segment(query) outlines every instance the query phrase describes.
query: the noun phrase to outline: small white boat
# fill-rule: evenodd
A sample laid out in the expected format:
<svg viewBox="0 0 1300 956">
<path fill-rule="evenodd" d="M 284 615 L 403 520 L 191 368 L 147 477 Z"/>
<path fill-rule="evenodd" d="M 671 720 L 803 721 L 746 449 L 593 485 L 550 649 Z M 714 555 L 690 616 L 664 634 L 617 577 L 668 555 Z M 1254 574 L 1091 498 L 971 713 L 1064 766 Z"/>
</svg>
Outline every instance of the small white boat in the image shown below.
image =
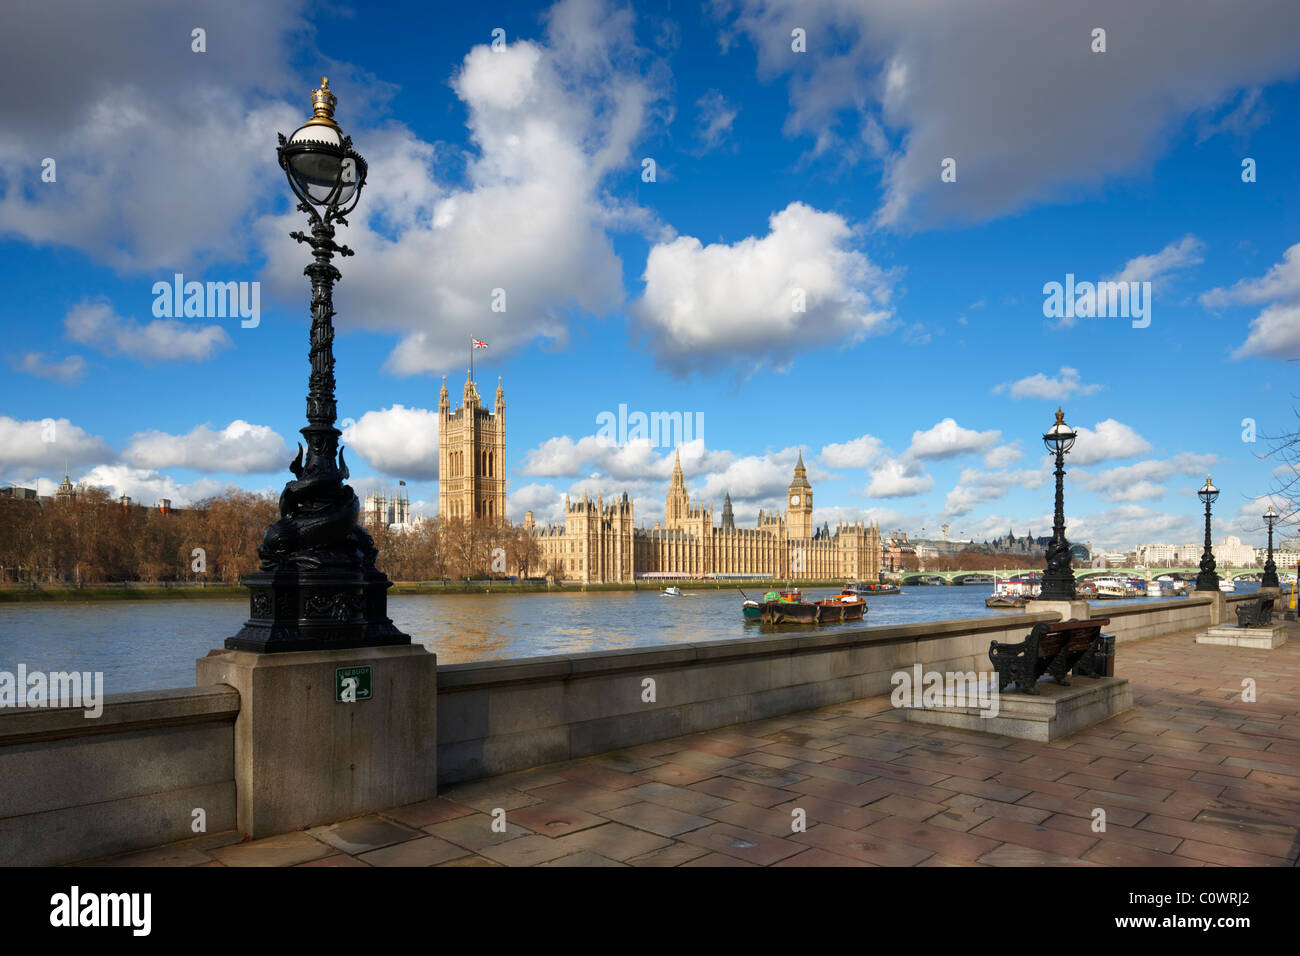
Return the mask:
<svg viewBox="0 0 1300 956">
<path fill-rule="evenodd" d="M 669 596 L 682 596 L 682 593 L 679 587 L 675 586 L 670 586 L 663 589 L 662 594 Z"/>
<path fill-rule="evenodd" d="M 1097 589 L 1096 596 L 1098 600 L 1120 600 L 1129 596 L 1126 580 L 1118 577 L 1097 577 L 1092 579 Z"/>
<path fill-rule="evenodd" d="M 1224 592 L 1235 592 L 1236 589 L 1235 582 L 1230 578 L 1225 577 L 1220 580 L 1220 590 Z"/>
</svg>

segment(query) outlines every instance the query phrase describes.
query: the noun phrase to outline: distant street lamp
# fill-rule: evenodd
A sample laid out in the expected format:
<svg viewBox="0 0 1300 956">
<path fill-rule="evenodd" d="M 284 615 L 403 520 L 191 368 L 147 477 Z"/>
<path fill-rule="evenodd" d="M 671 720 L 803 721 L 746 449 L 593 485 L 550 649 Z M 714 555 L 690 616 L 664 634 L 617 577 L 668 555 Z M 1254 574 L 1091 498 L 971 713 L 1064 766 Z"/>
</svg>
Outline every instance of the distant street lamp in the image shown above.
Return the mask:
<svg viewBox="0 0 1300 956">
<path fill-rule="evenodd" d="M 1212 483 L 1208 475 L 1205 485 L 1197 492 L 1198 496 L 1205 504 L 1205 530 L 1204 549 L 1200 564 L 1200 571 L 1196 579 L 1196 590 L 1219 591 L 1219 577 L 1216 572 L 1216 562 L 1212 550 L 1211 527 L 1211 504 L 1218 498 L 1219 490 Z"/>
<path fill-rule="evenodd" d="M 1261 580 L 1261 588 L 1280 588 L 1280 584 L 1273 555 L 1273 535 L 1274 527 L 1279 517 L 1270 503 L 1268 511 L 1262 516 L 1267 528 L 1267 557 L 1264 567 L 1264 573 Z"/>
<path fill-rule="evenodd" d="M 1038 600 L 1068 600 L 1076 599 L 1075 577 L 1072 570 L 1070 546 L 1066 538 L 1063 495 L 1064 457 L 1071 449 L 1078 435 L 1065 423 L 1062 410 L 1058 407 L 1055 423 L 1042 438 L 1047 450 L 1055 455 L 1055 476 L 1056 484 L 1053 535 L 1046 550 L 1046 566 Z"/>
<path fill-rule="evenodd" d="M 366 181 L 367 165 L 332 117 L 337 100 L 324 77 L 312 95 L 313 116 L 287 139 L 280 133 L 277 155 L 301 211 L 309 217 L 310 235 L 295 231 L 289 236 L 312 247 L 313 261 L 303 272 L 311 278 L 310 372 L 303 443 L 289 467 L 294 476 L 280 495 L 280 519 L 269 527 L 258 549 L 260 569 L 243 582 L 250 588 L 250 618 L 238 634 L 224 642 L 227 649 L 267 652 L 349 648 L 410 644 L 410 637 L 397 629 L 386 614 L 386 592 L 392 583 L 375 566 L 377 552 L 370 534 L 358 524 L 359 502 L 352 488 L 344 483 L 349 475 L 338 441 L 334 372 L 332 287 L 341 276 L 332 262 L 335 253 L 350 257 L 352 250 L 334 242 L 335 222 L 345 225 Z"/>
</svg>

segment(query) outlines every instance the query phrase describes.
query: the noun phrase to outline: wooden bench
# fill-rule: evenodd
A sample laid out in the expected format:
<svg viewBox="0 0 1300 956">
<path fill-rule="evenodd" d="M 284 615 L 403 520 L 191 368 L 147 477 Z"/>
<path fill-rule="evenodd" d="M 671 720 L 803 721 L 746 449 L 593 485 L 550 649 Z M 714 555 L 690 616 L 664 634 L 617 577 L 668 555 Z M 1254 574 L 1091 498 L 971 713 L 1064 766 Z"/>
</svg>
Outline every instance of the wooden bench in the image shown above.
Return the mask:
<svg viewBox="0 0 1300 956">
<path fill-rule="evenodd" d="M 1069 686 L 1065 678 L 1072 669 L 1075 676 L 1093 677 L 1114 676 L 1114 636 L 1100 633 L 1102 626 L 1109 623 L 1109 618 L 1073 620 L 1052 623 L 1040 622 L 1034 625 L 1026 639 L 1018 643 L 990 642 L 989 657 L 998 676 L 1000 692 L 1013 682 L 1019 692 L 1037 696 L 1036 682 L 1045 673 L 1050 674 L 1058 684 Z"/>
<path fill-rule="evenodd" d="M 1236 607 L 1235 611 L 1238 621 L 1238 627 L 1246 628 L 1251 627 L 1267 627 L 1271 625 L 1274 606 L 1274 597 L 1262 597 L 1248 602 L 1243 602 Z"/>
</svg>

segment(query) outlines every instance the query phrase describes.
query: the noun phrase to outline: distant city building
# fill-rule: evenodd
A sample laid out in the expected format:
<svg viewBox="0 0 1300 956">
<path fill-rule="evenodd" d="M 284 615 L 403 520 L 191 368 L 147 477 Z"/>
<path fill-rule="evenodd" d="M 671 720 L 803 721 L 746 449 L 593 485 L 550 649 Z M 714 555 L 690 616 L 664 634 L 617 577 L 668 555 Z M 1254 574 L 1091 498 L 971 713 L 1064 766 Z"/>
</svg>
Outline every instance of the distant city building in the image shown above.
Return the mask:
<svg viewBox="0 0 1300 956">
<path fill-rule="evenodd" d="M 1137 547 L 1134 552 L 1138 564 L 1151 568 L 1156 567 L 1191 567 L 1198 566 L 1204 549 L 1202 544 L 1145 544 Z M 1253 565 L 1253 558 L 1245 566 Z M 1220 557 L 1216 549 L 1216 558 Z M 1232 539 L 1239 543 L 1239 539 Z"/>
<path fill-rule="evenodd" d="M 1275 566 L 1279 569 L 1284 569 L 1293 570 L 1300 566 L 1300 551 L 1292 550 L 1274 550 L 1274 557 Z"/>
<path fill-rule="evenodd" d="M 370 527 L 384 526 L 405 528 L 412 527 L 418 522 L 411 515 L 409 497 L 406 492 L 391 495 L 372 493 L 365 495 L 363 511 L 363 523 Z"/>
<path fill-rule="evenodd" d="M 1240 538 L 1236 536 L 1226 536 L 1219 544 L 1215 545 L 1214 551 L 1217 563 L 1222 566 L 1241 567 L 1254 567 L 1256 563 L 1256 549 L 1250 546 L 1243 545 Z"/>
<path fill-rule="evenodd" d="M 915 546 L 909 541 L 906 532 L 894 531 L 887 540 L 882 538 L 880 564 L 882 571 L 898 571 L 905 570 L 905 562 L 909 556 L 916 557 L 917 553 Z"/>
</svg>

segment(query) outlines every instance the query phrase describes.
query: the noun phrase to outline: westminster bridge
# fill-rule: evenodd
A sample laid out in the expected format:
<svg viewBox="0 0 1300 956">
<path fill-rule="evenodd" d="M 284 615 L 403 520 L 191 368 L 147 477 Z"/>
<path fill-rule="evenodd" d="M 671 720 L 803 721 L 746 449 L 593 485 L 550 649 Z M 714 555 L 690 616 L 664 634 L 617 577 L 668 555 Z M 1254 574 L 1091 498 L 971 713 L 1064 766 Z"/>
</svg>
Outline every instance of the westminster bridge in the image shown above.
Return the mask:
<svg viewBox="0 0 1300 956">
<path fill-rule="evenodd" d="M 919 570 L 902 572 L 900 576 L 901 583 L 913 585 L 940 581 L 946 585 L 961 585 L 969 583 L 991 583 L 996 575 L 997 580 L 1008 581 L 1030 580 L 1034 575 L 1042 576 L 1042 568 L 1021 569 L 933 571 Z M 1138 578 L 1149 581 L 1166 575 L 1193 578 L 1199 573 L 1199 567 L 1146 568 L 1138 567 L 1076 569 L 1075 579 L 1081 581 L 1096 577 L 1120 576 Z M 1245 567 L 1236 569 L 1217 568 L 1219 578 L 1236 581 L 1256 579 L 1263 574 L 1260 568 Z"/>
</svg>

